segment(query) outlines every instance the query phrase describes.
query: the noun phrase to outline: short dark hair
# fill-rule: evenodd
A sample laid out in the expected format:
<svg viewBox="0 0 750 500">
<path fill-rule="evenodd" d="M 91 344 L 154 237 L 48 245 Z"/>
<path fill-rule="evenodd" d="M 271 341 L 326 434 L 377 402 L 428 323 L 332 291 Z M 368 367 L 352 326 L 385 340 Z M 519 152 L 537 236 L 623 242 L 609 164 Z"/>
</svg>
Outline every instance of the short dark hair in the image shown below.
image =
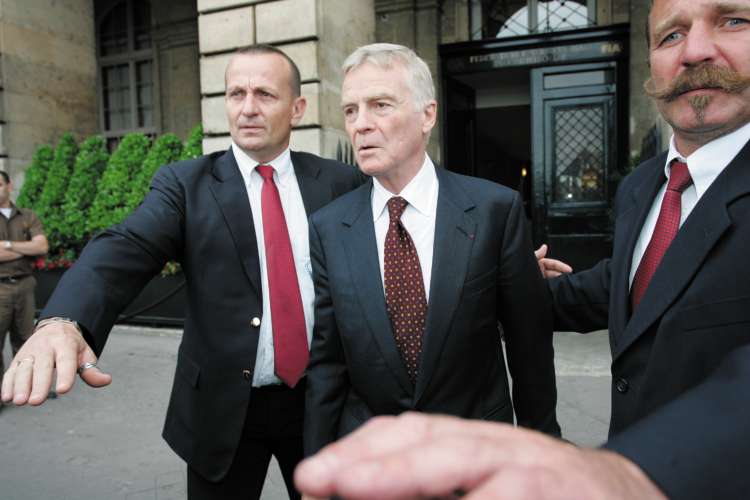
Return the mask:
<svg viewBox="0 0 750 500">
<path fill-rule="evenodd" d="M 6 183 L 11 183 L 10 178 L 7 172 L 0 170 L 0 177 L 1 175 L 5 182 Z"/>
<path fill-rule="evenodd" d="M 299 69 L 294 61 L 282 50 L 274 46 L 266 44 L 255 44 L 239 48 L 235 51 L 234 56 L 241 55 L 270 54 L 275 54 L 280 56 L 288 62 L 290 68 L 291 76 L 290 85 L 294 96 L 297 97 L 301 95 L 301 78 Z M 225 86 L 226 84 L 226 72 L 225 74 Z"/>
</svg>

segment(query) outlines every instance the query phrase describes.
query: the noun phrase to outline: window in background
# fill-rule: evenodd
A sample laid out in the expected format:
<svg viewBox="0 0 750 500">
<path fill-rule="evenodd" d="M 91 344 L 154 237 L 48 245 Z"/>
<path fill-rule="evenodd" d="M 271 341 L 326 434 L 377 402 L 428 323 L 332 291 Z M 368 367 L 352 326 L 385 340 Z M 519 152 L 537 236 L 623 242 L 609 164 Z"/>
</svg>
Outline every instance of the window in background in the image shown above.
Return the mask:
<svg viewBox="0 0 750 500">
<path fill-rule="evenodd" d="M 131 132 L 141 132 L 154 137 L 158 131 L 157 120 L 158 112 L 154 56 L 151 33 L 151 6 L 147 0 L 121 0 L 113 2 L 97 2 L 97 7 L 104 5 L 102 15 L 97 17 L 97 57 L 99 69 L 98 84 L 100 104 L 100 130 L 107 139 L 110 149 L 114 148 L 124 134 Z"/>
</svg>

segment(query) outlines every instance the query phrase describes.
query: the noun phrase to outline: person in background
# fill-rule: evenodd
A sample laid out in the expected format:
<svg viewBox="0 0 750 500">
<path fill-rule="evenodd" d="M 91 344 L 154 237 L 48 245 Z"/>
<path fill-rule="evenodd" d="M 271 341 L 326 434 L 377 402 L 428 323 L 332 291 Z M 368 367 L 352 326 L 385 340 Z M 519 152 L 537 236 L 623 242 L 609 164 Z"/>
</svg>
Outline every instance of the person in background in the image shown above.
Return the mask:
<svg viewBox="0 0 750 500">
<path fill-rule="evenodd" d="M 6 335 L 10 333 L 10 345 L 14 356 L 32 333 L 34 327 L 35 305 L 34 293 L 36 281 L 32 274 L 34 258 L 46 254 L 48 250 L 48 244 L 41 221 L 31 209 L 17 207 L 11 200 L 12 184 L 6 171 L 0 171 L 0 242 L 0 378 L 5 371 L 2 351 L 5 344 Z M 4 405 L 0 399 L 0 408 Z"/>
</svg>

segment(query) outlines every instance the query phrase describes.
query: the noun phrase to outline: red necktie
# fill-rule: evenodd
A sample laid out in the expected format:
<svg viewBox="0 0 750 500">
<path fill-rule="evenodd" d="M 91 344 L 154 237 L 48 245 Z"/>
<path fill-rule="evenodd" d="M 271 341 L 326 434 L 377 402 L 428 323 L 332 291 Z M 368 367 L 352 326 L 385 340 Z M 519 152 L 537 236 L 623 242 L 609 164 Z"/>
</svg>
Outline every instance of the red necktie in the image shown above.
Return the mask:
<svg viewBox="0 0 750 500">
<path fill-rule="evenodd" d="M 653 234 L 635 274 L 631 290 L 631 297 L 632 311 L 636 308 L 645 293 L 652 278 L 662 258 L 678 231 L 681 215 L 681 196 L 683 191 L 693 183 L 686 164 L 675 160 L 671 166 L 669 179 Z"/>
<path fill-rule="evenodd" d="M 390 220 L 384 247 L 384 273 L 387 310 L 393 327 L 396 343 L 404 360 L 411 382 L 415 383 L 417 378 L 419 357 L 421 351 L 427 308 L 425 289 L 420 264 L 414 243 L 401 222 L 400 218 L 408 203 L 403 197 L 393 197 L 387 202 Z"/>
<path fill-rule="evenodd" d="M 273 167 L 266 165 L 260 165 L 255 168 L 263 179 L 261 198 L 262 215 L 265 252 L 273 335 L 275 371 L 277 376 L 290 387 L 294 387 L 303 375 L 309 359 L 306 325 L 294 259 L 287 226 L 278 190 L 273 179 Z"/>
</svg>

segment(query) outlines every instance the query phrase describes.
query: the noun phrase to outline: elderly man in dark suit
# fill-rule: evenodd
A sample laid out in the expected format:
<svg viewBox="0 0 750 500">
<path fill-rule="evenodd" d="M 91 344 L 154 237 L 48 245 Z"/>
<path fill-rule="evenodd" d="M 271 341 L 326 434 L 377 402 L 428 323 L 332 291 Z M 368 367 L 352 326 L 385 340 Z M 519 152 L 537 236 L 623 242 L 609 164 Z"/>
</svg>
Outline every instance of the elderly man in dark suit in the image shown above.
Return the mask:
<svg viewBox="0 0 750 500">
<path fill-rule="evenodd" d="M 311 454 L 377 415 L 396 414 L 409 410 L 443 413 L 493 421 L 513 422 L 514 412 L 520 425 L 559 435 L 555 412 L 556 397 L 550 310 L 545 285 L 534 258 L 519 194 L 488 181 L 458 175 L 434 166 L 425 151 L 437 112 L 429 67 L 409 48 L 388 44 L 375 44 L 359 48 L 345 61 L 342 101 L 345 122 L 360 168 L 374 179 L 314 214 L 310 222 L 312 263 L 316 295 L 315 327 L 309 368 L 304 451 Z M 513 389 L 512 399 L 497 322 L 502 322 Z M 537 309 L 529 315 L 528 304 L 537 304 Z"/>
<path fill-rule="evenodd" d="M 180 261 L 186 275 L 188 300 L 184 332 L 163 435 L 172 448 L 188 463 L 188 494 L 191 499 L 259 498 L 271 454 L 277 457 L 291 497 L 298 497 L 291 482 L 291 472 L 302 455 L 302 431 L 306 365 L 312 325 L 313 288 L 309 267 L 307 215 L 357 185 L 359 177 L 353 168 L 305 153 L 289 152 L 290 129 L 302 118 L 306 103 L 300 92 L 300 76 L 295 64 L 281 51 L 268 46 L 252 46 L 232 56 L 226 72 L 226 108 L 232 139 L 230 150 L 163 167 L 154 178 L 152 188 L 142 205 L 120 225 L 110 228 L 89 244 L 74 267 L 65 275 L 43 312 L 36 333 L 18 354 L 4 378 L 2 400 L 37 405 L 45 400 L 55 368 L 57 372 L 57 390 L 61 395 L 71 389 L 77 369 L 88 385 L 103 386 L 111 379 L 94 366 L 118 314 L 170 258 Z"/>
</svg>

